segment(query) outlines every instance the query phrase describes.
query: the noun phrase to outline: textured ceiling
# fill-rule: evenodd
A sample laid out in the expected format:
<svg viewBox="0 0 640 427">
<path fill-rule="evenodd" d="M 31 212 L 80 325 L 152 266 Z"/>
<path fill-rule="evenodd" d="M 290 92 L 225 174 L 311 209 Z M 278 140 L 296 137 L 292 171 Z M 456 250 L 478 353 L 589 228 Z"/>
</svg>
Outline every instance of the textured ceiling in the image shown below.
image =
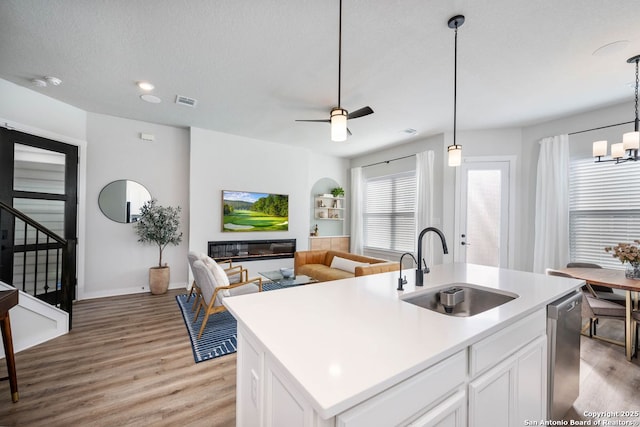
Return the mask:
<svg viewBox="0 0 640 427">
<path fill-rule="evenodd" d="M 342 108 L 353 111 L 368 104 L 376 113 L 348 122 L 353 135 L 346 143 L 331 142 L 327 123 L 297 123 L 294 119 L 325 119 L 337 102 L 338 0 L 1 0 L 0 5 L 0 77 L 88 111 L 176 126 L 191 126 L 307 148 L 323 153 L 347 157 L 453 129 L 453 96 L 454 32 L 446 26 L 449 17 L 461 13 L 467 18 L 458 35 L 458 130 L 526 125 L 633 99 L 634 68 L 626 60 L 640 52 L 639 0 L 343 0 Z M 141 102 L 135 81 L 148 80 L 157 86 L 152 93 L 163 100 L 159 105 Z M 57 87 L 35 88 L 30 80 L 48 75 L 59 77 L 64 83 Z M 198 99 L 195 109 L 174 104 L 176 94 Z M 592 55 L 599 47 L 622 39 L 629 42 L 621 48 Z M 413 127 L 420 133 L 412 138 L 401 131 Z"/>
</svg>

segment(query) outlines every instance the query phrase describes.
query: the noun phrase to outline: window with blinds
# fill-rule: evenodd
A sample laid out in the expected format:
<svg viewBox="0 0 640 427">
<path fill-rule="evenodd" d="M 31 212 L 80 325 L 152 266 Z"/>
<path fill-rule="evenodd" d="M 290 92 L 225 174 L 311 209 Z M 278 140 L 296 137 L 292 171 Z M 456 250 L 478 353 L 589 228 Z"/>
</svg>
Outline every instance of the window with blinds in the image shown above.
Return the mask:
<svg viewBox="0 0 640 427">
<path fill-rule="evenodd" d="M 589 262 L 596 263 L 606 268 L 623 269 L 622 263 L 603 249 L 608 246 L 613 246 L 619 243 L 631 243 L 635 239 L 640 239 L 640 195 L 635 187 L 640 180 L 640 164 L 635 162 L 617 163 L 594 163 L 592 159 L 572 161 L 570 171 L 570 259 L 575 262 Z"/>
<path fill-rule="evenodd" d="M 404 252 L 413 251 L 415 247 L 416 178 L 414 171 L 407 173 L 396 174 L 368 179 L 365 184 L 364 217 L 364 248 Z"/>
</svg>

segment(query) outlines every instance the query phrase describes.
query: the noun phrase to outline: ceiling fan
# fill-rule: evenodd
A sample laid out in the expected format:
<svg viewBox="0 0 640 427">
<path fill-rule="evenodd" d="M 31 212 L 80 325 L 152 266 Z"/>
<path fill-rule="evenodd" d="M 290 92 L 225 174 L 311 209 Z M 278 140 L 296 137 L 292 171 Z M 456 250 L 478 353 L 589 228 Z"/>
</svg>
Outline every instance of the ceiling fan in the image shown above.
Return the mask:
<svg viewBox="0 0 640 427">
<path fill-rule="evenodd" d="M 361 108 L 350 113 L 345 109 L 341 108 L 341 66 L 342 34 L 342 0 L 340 0 L 339 23 L 339 46 L 338 69 L 338 106 L 331 109 L 330 114 L 330 118 L 326 119 L 295 120 L 299 122 L 323 122 L 331 124 L 331 137 L 332 141 L 346 141 L 347 135 L 351 135 L 350 131 L 347 127 L 347 120 L 363 117 L 372 114 L 374 111 L 368 106 Z"/>
</svg>

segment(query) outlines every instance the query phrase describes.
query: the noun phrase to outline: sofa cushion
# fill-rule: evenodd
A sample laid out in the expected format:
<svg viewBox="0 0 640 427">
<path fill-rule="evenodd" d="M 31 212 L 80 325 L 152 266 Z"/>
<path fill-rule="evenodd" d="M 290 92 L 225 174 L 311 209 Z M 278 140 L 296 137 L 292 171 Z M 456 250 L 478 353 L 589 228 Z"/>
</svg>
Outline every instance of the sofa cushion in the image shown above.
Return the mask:
<svg viewBox="0 0 640 427">
<path fill-rule="evenodd" d="M 323 264 L 304 264 L 306 265 L 299 266 L 296 274 L 300 274 L 309 276 L 321 282 L 341 279 L 354 277 L 354 274 L 342 270 L 331 268 Z"/>
<path fill-rule="evenodd" d="M 355 268 L 358 266 L 366 266 L 370 264 L 365 262 L 360 262 L 344 258 L 338 256 L 334 256 L 331 262 L 330 268 L 338 269 L 355 274 Z"/>
</svg>

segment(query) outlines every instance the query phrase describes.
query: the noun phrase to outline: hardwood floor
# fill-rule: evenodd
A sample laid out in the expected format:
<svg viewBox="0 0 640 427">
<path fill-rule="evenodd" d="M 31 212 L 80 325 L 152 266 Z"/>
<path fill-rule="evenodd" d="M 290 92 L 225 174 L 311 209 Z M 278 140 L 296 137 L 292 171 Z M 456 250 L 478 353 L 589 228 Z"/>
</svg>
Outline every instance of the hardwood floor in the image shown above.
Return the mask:
<svg viewBox="0 0 640 427">
<path fill-rule="evenodd" d="M 195 364 L 188 335 L 174 295 L 185 291 L 170 291 L 164 295 L 141 294 L 81 301 L 74 305 L 74 327 L 69 334 L 16 354 L 16 360 L 20 400 L 14 405 L 11 401 L 8 381 L 0 381 L 0 426 L 235 426 L 235 390 L 236 358 L 235 354 Z M 0 368 L 0 376 L 6 376 L 6 366 L 3 359 Z"/>
<path fill-rule="evenodd" d="M 581 341 L 580 394 L 578 398 L 565 416 L 564 420 L 597 420 L 592 416 L 586 415 L 585 412 L 615 411 L 640 411 L 640 362 L 638 358 L 634 358 L 630 363 L 626 361 L 624 347 L 582 336 Z M 598 327 L 598 335 L 622 341 L 624 337 L 624 327 L 622 322 L 618 320 L 606 320 L 602 319 Z M 635 423 L 631 425 L 640 425 L 640 417 L 613 416 L 600 418 L 600 421 L 613 421 L 618 420 Z"/>
<path fill-rule="evenodd" d="M 235 386 L 236 354 L 195 364 L 187 332 L 174 296 L 182 291 L 170 291 L 167 295 L 155 296 L 144 294 L 81 301 L 74 306 L 74 328 L 69 334 L 16 354 L 20 401 L 12 404 L 8 381 L 0 381 L 0 426 L 235 426 Z M 616 411 L 640 409 L 640 364 L 636 358 L 630 363 L 626 361 L 622 347 L 582 337 L 581 383 L 580 396 L 565 419 L 589 420 L 584 411 Z M 604 323 L 599 328 L 599 334 L 620 338 L 621 324 Z M 0 376 L 6 376 L 6 364 L 0 362 Z"/>
</svg>

